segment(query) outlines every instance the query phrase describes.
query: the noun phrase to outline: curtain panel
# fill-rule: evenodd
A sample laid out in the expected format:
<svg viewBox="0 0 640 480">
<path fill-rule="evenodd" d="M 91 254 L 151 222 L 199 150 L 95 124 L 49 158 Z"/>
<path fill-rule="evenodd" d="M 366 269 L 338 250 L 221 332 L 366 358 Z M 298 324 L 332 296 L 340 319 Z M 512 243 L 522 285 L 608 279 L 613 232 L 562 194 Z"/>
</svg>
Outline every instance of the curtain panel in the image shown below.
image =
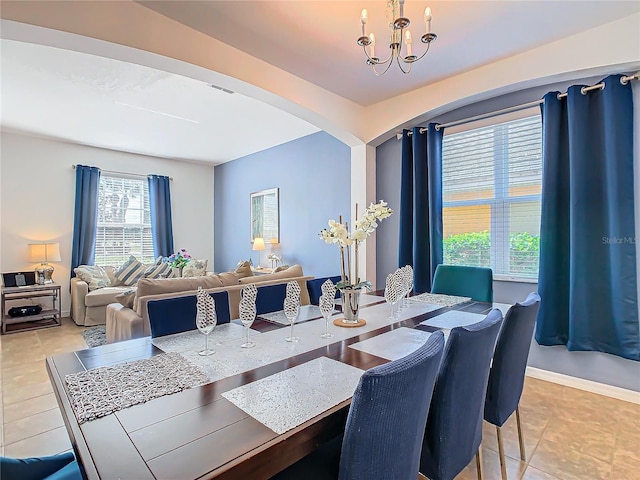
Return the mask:
<svg viewBox="0 0 640 480">
<path fill-rule="evenodd" d="M 76 182 L 73 235 L 72 240 L 71 277 L 75 277 L 74 269 L 80 265 L 94 265 L 95 247 L 97 228 L 98 202 L 98 191 L 100 175 L 100 168 L 82 165 L 76 165 Z"/>
<path fill-rule="evenodd" d="M 399 232 L 399 249 L 398 266 L 411 265 L 414 271 L 414 290 L 419 293 L 431 291 L 433 276 L 436 268 L 443 260 L 442 221 L 442 145 L 443 131 L 436 130 L 436 124 L 429 123 L 426 134 L 420 134 L 421 127 L 414 127 L 410 137 L 408 129 L 403 131 L 402 142 L 402 153 Z"/>
<path fill-rule="evenodd" d="M 173 245 L 174 247 L 172 228 L 171 202 L 170 191 L 170 178 L 166 176 L 153 175 L 149 175 L 148 179 L 150 202 L 151 225 L 154 254 L 157 258 L 158 256 L 169 257 L 173 252 Z"/>
<path fill-rule="evenodd" d="M 558 99 L 558 91 L 546 94 L 542 107 L 543 129 L 543 174 L 539 290 L 542 300 L 536 328 L 536 341 L 542 345 L 566 345 L 569 350 L 601 351 L 640 361 L 634 206 L 633 123 L 633 105 L 631 84 L 621 85 L 619 74 L 604 79 L 604 89 L 582 93 L 580 85 L 569 87 L 566 98 Z"/>
</svg>

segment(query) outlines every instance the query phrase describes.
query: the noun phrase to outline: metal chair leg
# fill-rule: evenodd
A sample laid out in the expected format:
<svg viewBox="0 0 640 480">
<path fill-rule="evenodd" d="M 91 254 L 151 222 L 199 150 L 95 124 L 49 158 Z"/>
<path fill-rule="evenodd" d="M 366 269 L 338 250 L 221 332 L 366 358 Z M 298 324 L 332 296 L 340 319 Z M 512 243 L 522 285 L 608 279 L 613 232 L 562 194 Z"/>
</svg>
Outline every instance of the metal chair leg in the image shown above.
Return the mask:
<svg viewBox="0 0 640 480">
<path fill-rule="evenodd" d="M 520 456 L 522 461 L 526 461 L 526 454 L 524 441 L 523 432 L 521 424 L 519 409 L 519 405 L 516 409 L 516 417 L 518 433 L 520 453 Z"/>
<path fill-rule="evenodd" d="M 476 460 L 477 474 L 478 480 L 483 480 L 482 467 L 482 446 L 480 446 L 476 454 Z"/>
<path fill-rule="evenodd" d="M 501 427 L 496 426 L 499 458 L 500 462 L 501 476 L 502 480 L 507 480 L 506 463 L 504 451 L 502 435 L 501 431 Z"/>
</svg>

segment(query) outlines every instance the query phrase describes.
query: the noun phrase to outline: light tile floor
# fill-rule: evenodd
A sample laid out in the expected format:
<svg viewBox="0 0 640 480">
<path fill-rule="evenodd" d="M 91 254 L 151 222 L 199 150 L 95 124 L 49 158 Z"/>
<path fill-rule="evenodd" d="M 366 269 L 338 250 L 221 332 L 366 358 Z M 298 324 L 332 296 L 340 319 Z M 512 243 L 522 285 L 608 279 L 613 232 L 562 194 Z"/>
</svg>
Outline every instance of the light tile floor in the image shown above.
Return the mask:
<svg viewBox="0 0 640 480">
<path fill-rule="evenodd" d="M 527 462 L 520 461 L 515 419 L 511 418 L 503 428 L 509 479 L 538 480 L 575 480 L 579 479 L 640 480 L 640 406 L 536 379 L 527 378 L 520 408 L 525 434 Z M 84 327 L 78 327 L 68 318 L 64 318 L 61 327 L 56 327 L 0 336 L 0 454 L 15 457 L 50 455 L 69 450 L 71 446 L 45 368 L 44 358 L 54 354 L 87 348 L 81 333 Z M 500 478 L 500 473 L 495 428 L 485 423 L 483 439 L 484 478 L 491 480 Z M 476 480 L 475 464 L 473 463 L 459 475 L 458 480 Z"/>
</svg>

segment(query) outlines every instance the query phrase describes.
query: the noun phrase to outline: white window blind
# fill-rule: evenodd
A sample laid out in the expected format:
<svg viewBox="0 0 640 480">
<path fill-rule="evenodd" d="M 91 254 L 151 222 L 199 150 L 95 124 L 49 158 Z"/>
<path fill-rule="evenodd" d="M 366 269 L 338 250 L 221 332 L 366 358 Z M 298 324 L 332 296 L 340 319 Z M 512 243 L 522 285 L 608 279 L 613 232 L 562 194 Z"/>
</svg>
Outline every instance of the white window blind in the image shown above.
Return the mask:
<svg viewBox="0 0 640 480">
<path fill-rule="evenodd" d="M 447 135 L 446 130 L 443 142 L 443 219 L 444 263 L 448 264 L 492 267 L 494 274 L 520 278 L 537 278 L 538 268 L 542 162 L 541 117 L 536 116 L 510 121 Z"/>
<path fill-rule="evenodd" d="M 154 255 L 152 240 L 148 183 L 145 179 L 136 179 L 101 175 L 99 184 L 97 230 L 95 253 L 95 264 L 104 265 L 119 266 L 133 254 L 142 263 L 153 263 Z"/>
</svg>

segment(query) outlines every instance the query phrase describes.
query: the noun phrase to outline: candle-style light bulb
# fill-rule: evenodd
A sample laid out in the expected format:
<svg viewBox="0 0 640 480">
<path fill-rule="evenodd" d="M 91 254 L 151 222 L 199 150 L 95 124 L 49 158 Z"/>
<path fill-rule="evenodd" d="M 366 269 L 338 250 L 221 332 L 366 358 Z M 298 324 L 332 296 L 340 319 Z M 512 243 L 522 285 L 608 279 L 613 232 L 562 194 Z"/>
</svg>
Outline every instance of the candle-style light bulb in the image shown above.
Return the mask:
<svg viewBox="0 0 640 480">
<path fill-rule="evenodd" d="M 431 24 L 432 16 L 430 7 L 426 7 L 424 16 L 426 28 L 426 34 L 431 33 Z"/>
<path fill-rule="evenodd" d="M 412 39 L 411 34 L 409 30 L 405 30 L 405 43 L 407 50 L 407 56 L 412 56 Z"/>
<path fill-rule="evenodd" d="M 372 32 L 371 34 L 370 32 L 369 37 L 371 41 L 370 46 L 370 57 L 373 58 L 375 57 L 375 49 L 374 51 L 375 43 L 375 36 Z"/>
<path fill-rule="evenodd" d="M 365 37 L 366 35 L 366 28 L 367 18 L 368 14 L 366 9 L 363 9 L 361 13 L 361 20 L 362 36 Z"/>
</svg>

